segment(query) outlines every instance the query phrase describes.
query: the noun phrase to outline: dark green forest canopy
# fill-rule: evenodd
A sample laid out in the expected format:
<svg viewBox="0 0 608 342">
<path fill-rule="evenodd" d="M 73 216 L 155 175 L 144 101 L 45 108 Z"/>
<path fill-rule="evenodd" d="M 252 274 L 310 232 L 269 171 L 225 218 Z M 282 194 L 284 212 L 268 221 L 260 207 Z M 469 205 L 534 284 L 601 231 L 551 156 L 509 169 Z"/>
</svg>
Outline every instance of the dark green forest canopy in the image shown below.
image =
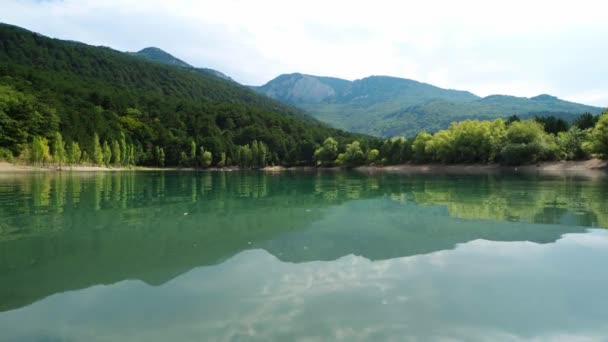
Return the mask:
<svg viewBox="0 0 608 342">
<path fill-rule="evenodd" d="M 294 108 L 257 94 L 246 87 L 191 69 L 173 67 L 151 62 L 105 47 L 95 47 L 80 43 L 53 39 L 13 26 L 0 24 L 0 147 L 11 150 L 16 156 L 36 134 L 52 140 L 56 131 L 60 132 L 67 143 L 78 142 L 89 156 L 93 155 L 93 135 L 97 132 L 102 142 L 119 141 L 124 133 L 128 144 L 134 145 L 136 164 L 155 164 L 154 150 L 161 146 L 166 152 L 166 165 L 177 165 L 183 152 L 188 153 L 192 142 L 213 154 L 214 164 L 222 159 L 222 152 L 231 160 L 235 160 L 238 147 L 256 140 L 268 146 L 270 162 L 292 165 L 312 163 L 314 150 L 330 135 L 343 145 L 357 138 L 365 144 L 377 144 L 375 139 L 330 128 Z"/>
</svg>

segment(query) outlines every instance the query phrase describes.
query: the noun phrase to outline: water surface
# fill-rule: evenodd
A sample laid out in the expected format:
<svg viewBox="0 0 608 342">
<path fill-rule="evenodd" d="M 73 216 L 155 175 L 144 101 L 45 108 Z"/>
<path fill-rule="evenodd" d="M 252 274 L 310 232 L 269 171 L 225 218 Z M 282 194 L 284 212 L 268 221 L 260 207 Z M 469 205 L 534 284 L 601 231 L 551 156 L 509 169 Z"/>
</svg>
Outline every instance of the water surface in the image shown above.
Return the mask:
<svg viewBox="0 0 608 342">
<path fill-rule="evenodd" d="M 259 172 L 214 173 L 210 172 L 124 172 L 116 173 L 47 173 L 20 175 L 0 174 L 0 341 L 75 341 L 326 340 L 543 340 L 605 340 L 608 335 L 608 274 L 605 270 L 608 253 L 608 180 L 573 177 L 546 177 L 530 175 L 365 175 L 343 172 L 266 174 Z"/>
</svg>

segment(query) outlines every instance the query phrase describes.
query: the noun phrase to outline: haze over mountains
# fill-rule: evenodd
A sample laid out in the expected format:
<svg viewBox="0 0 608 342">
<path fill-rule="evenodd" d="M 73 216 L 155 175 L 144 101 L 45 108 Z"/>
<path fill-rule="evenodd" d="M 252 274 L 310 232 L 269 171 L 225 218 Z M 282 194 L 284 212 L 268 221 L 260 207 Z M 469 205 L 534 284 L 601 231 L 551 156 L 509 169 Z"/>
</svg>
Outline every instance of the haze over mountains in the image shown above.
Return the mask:
<svg viewBox="0 0 608 342">
<path fill-rule="evenodd" d="M 285 103 L 294 105 L 304 110 L 314 117 L 333 126 L 352 131 L 386 137 L 400 135 L 413 136 L 422 130 L 433 132 L 448 127 L 451 122 L 466 119 L 491 119 L 516 115 L 523 117 L 539 115 L 554 115 L 567 119 L 571 119 L 585 112 L 601 114 L 602 108 L 569 102 L 544 94 L 530 98 L 501 95 L 493 95 L 482 98 L 468 91 L 445 89 L 412 80 L 386 76 L 372 76 L 353 81 L 330 77 L 324 77 L 295 73 L 281 75 L 262 86 L 253 88 L 257 91 Z"/>
</svg>

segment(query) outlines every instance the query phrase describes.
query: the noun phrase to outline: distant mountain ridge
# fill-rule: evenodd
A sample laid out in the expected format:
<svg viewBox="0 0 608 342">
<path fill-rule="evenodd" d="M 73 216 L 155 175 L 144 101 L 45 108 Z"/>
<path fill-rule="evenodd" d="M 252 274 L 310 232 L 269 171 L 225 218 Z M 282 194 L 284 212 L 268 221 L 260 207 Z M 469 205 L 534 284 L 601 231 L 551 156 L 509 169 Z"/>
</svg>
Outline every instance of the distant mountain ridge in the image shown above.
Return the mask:
<svg viewBox="0 0 608 342">
<path fill-rule="evenodd" d="M 261 86 L 252 88 L 259 92 L 282 102 L 300 107 L 314 117 L 336 127 L 357 132 L 382 136 L 406 135 L 413 136 L 422 130 L 435 131 L 447 128 L 452 121 L 468 119 L 491 119 L 516 115 L 527 117 L 537 115 L 554 115 L 569 119 L 586 112 L 600 114 L 602 108 L 565 101 L 547 94 L 543 94 L 529 98 L 504 95 L 493 95 L 482 98 L 468 91 L 445 89 L 413 80 L 387 76 L 372 76 L 353 81 L 330 77 L 325 77 L 295 73 L 281 75 Z"/>
<path fill-rule="evenodd" d="M 214 76 L 222 79 L 236 83 L 233 79 L 221 72 L 213 69 L 207 68 L 198 68 L 193 66 L 157 47 L 148 47 L 136 52 L 127 52 L 128 54 L 146 59 L 155 62 L 167 65 L 180 67 L 184 68 L 193 69 L 199 72 Z"/>
</svg>

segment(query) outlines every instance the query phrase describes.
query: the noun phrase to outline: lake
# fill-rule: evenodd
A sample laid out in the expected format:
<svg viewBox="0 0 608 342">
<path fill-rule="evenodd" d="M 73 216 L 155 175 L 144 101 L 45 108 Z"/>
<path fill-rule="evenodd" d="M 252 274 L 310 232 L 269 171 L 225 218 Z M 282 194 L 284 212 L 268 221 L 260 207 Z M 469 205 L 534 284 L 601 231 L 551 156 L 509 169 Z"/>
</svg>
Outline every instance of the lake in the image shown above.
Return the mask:
<svg viewBox="0 0 608 342">
<path fill-rule="evenodd" d="M 354 172 L 290 172 L 274 173 L 252 172 L 141 172 L 0 174 L 0 341 L 99 341 L 310 340 L 398 340 L 510 340 L 606 340 L 608 332 L 608 178 L 504 174 L 470 175 L 433 175 L 361 174 Z"/>
</svg>

